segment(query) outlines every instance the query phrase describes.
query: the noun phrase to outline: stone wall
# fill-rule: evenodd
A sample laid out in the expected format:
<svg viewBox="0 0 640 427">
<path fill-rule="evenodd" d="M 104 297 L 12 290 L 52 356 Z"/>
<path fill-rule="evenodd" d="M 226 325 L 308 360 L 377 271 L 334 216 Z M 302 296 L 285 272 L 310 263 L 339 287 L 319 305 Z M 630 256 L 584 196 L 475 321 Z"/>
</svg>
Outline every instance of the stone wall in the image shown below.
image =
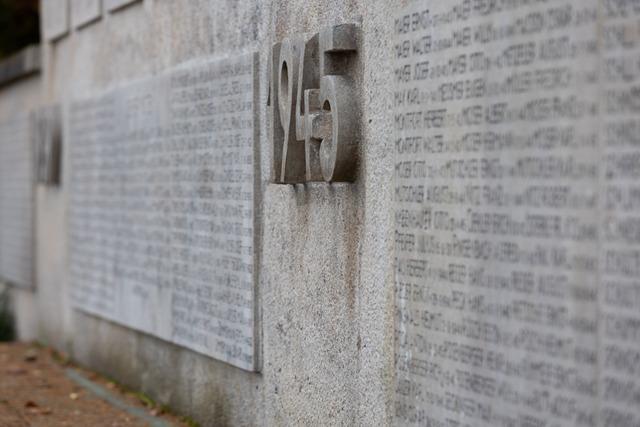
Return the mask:
<svg viewBox="0 0 640 427">
<path fill-rule="evenodd" d="M 63 120 L 61 184 L 36 186 L 35 290 L 12 289 L 20 338 L 41 340 L 70 354 L 77 361 L 138 389 L 207 425 L 459 425 L 463 426 L 564 425 L 623 426 L 638 425 L 639 324 L 638 186 L 638 43 L 637 2 L 620 0 L 455 0 L 248 1 L 216 0 L 43 0 L 42 73 L 0 86 L 0 118 L 43 105 L 60 104 Z M 355 110 L 340 116 L 347 132 L 360 131 L 354 182 L 280 185 L 284 175 L 271 170 L 282 156 L 273 145 L 304 154 L 296 126 L 276 118 L 293 105 L 289 74 L 270 64 L 274 45 L 286 53 L 308 45 L 278 42 L 346 22 L 358 26 L 356 49 L 343 39 L 318 38 L 331 56 L 349 52 L 349 60 L 330 62 L 333 70 L 348 68 L 354 78 L 347 91 Z M 180 227 L 208 224 L 200 215 L 209 190 L 226 196 L 233 185 L 204 166 L 196 171 L 215 185 L 195 189 L 186 184 L 193 176 L 178 169 L 207 163 L 247 179 L 237 192 L 237 240 L 210 233 L 204 241 L 243 255 L 230 260 L 187 244 L 177 257 L 169 250 L 183 242 Z M 208 144 L 200 156 L 176 156 L 161 149 L 198 145 L 197 134 L 203 117 L 212 123 L 244 129 L 255 148 L 218 153 Z M 181 217 L 165 229 L 140 240 L 164 215 L 130 216 L 130 206 L 168 206 L 148 201 L 172 192 L 190 195 L 190 203 L 166 210 Z M 237 115 L 225 122 L 215 104 L 192 110 L 183 101 L 214 92 L 216 103 L 255 110 L 253 120 Z M 231 64 L 255 54 L 256 67 L 230 78 L 213 64 Z M 311 131 L 325 136 L 336 111 L 322 104 Z M 247 274 L 211 277 L 211 287 L 197 285 L 209 264 Z M 214 288 L 230 300 L 223 321 L 205 292 Z M 176 336 L 170 327 L 174 318 L 200 326 L 199 334 Z M 132 164 L 150 174 L 127 179 Z M 322 69 L 327 58 L 311 56 L 309 64 Z M 140 297 L 153 281 L 152 305 Z M 232 332 L 243 345 L 225 346 Z M 253 174 L 239 167 L 253 162 Z M 182 306 L 173 305 L 177 289 Z"/>
<path fill-rule="evenodd" d="M 32 47 L 11 57 L 0 66 L 4 79 L 1 84 L 0 91 L 0 117 L 7 119 L 20 115 L 27 116 L 41 105 L 41 77 L 39 73 L 40 69 L 40 50 L 36 47 Z M 38 338 L 38 310 L 36 306 L 37 300 L 32 290 L 27 287 L 35 285 L 35 280 L 26 287 L 10 286 L 10 291 L 17 332 L 22 339 L 31 340 Z M 35 219 L 33 219 L 32 231 L 35 235 Z M 31 253 L 31 259 L 35 264 L 35 253 Z M 31 269 L 35 273 L 35 267 Z M 35 214 L 35 210 L 31 213 Z"/>
<path fill-rule="evenodd" d="M 134 80 L 149 77 L 193 59 L 224 57 L 255 52 L 259 54 L 259 139 L 261 218 L 258 252 L 259 267 L 257 297 L 260 316 L 261 372 L 251 373 L 145 334 L 71 308 L 69 244 L 70 166 L 69 150 L 64 145 L 61 187 L 37 187 L 37 292 L 17 296 L 21 336 L 27 340 L 36 337 L 65 351 L 79 362 L 115 378 L 208 425 L 379 425 L 390 424 L 393 381 L 392 180 L 393 153 L 388 142 L 392 85 L 388 43 L 392 28 L 389 21 L 391 5 L 383 1 L 370 2 L 270 1 L 247 2 L 199 0 L 184 2 L 144 0 L 102 14 L 100 19 L 66 23 L 68 31 L 55 26 L 44 30 L 41 103 L 62 103 L 66 119 L 71 102 L 95 96 Z M 362 88 L 363 141 L 355 184 L 312 184 L 291 186 L 270 184 L 271 152 L 268 119 L 268 62 L 271 45 L 297 33 L 314 33 L 327 26 L 348 22 L 356 23 L 363 29 L 357 62 Z M 44 7 L 43 26 L 61 19 Z M 65 126 L 64 141 L 68 141 L 69 126 Z"/>
</svg>

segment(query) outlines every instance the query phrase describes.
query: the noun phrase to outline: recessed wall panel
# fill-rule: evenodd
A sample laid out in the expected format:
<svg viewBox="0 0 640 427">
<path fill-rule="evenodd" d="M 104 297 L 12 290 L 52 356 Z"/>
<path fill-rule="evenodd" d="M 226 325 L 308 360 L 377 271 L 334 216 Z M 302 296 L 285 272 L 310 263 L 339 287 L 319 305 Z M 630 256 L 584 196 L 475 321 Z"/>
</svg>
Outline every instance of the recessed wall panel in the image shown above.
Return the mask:
<svg viewBox="0 0 640 427">
<path fill-rule="evenodd" d="M 255 125 L 256 61 L 252 54 L 222 60 L 202 61 L 183 66 L 164 74 L 121 87 L 100 96 L 73 103 L 70 113 L 71 178 L 70 198 L 70 254 L 74 304 L 79 309 L 154 335 L 248 370 L 256 370 L 257 324 L 255 301 L 256 270 L 255 257 L 256 181 L 259 175 L 255 153 L 256 135 Z"/>
</svg>

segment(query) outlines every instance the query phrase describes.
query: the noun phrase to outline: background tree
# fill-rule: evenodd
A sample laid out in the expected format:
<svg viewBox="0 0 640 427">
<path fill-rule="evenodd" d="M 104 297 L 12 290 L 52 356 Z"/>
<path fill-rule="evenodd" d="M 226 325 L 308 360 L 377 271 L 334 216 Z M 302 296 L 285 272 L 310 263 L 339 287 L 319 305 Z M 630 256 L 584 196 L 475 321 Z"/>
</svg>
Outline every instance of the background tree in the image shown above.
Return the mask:
<svg viewBox="0 0 640 427">
<path fill-rule="evenodd" d="M 36 44 L 40 42 L 39 21 L 39 0 L 0 0 L 0 57 L 5 57 L 13 53 L 30 44 Z"/>
</svg>

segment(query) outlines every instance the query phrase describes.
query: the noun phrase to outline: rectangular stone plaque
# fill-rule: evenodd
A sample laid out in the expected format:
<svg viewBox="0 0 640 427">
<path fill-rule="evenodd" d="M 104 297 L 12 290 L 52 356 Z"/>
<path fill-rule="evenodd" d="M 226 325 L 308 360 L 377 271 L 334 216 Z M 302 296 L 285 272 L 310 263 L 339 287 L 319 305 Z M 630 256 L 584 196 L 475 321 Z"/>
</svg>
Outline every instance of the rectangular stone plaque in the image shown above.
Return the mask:
<svg viewBox="0 0 640 427">
<path fill-rule="evenodd" d="M 466 1 L 434 0 L 407 2 L 392 23 L 395 35 L 393 44 L 395 184 L 396 342 L 396 420 L 399 425 L 465 426 L 640 426 L 640 60 L 640 9 L 634 1 Z"/>
<path fill-rule="evenodd" d="M 100 19 L 102 12 L 102 7 L 101 0 L 71 0 L 71 16 L 72 26 L 75 28 L 81 27 Z"/>
<path fill-rule="evenodd" d="M 70 114 L 70 159 L 71 164 L 70 239 L 71 277 L 74 303 L 77 308 L 164 339 L 248 370 L 257 370 L 256 267 L 255 263 L 259 164 L 256 154 L 257 134 L 256 106 L 257 86 L 257 56 L 246 55 L 227 59 L 190 63 L 162 75 L 133 83 L 94 98 L 73 102 Z"/>
<path fill-rule="evenodd" d="M 0 280 L 20 287 L 30 288 L 34 285 L 33 262 L 34 244 L 33 236 L 34 206 L 34 161 L 30 128 L 31 118 L 28 113 L 21 113 L 0 122 Z"/>
<path fill-rule="evenodd" d="M 45 40 L 53 41 L 69 33 L 69 7 L 68 0 L 41 0 L 41 15 L 43 33 Z"/>
<path fill-rule="evenodd" d="M 142 0 L 105 0 L 106 5 L 106 9 L 109 11 L 114 11 L 130 4 L 141 1 Z"/>
</svg>

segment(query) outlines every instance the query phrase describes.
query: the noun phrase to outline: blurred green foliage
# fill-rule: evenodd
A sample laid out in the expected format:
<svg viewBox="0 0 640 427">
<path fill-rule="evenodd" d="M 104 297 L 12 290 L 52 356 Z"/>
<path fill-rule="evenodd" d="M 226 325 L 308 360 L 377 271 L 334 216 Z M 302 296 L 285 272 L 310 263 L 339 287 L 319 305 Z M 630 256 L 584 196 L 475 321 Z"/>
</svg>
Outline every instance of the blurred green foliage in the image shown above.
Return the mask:
<svg viewBox="0 0 640 427">
<path fill-rule="evenodd" d="M 39 43 L 40 39 L 39 22 L 39 0 L 0 0 L 0 58 L 10 55 L 28 45 Z"/>
</svg>

